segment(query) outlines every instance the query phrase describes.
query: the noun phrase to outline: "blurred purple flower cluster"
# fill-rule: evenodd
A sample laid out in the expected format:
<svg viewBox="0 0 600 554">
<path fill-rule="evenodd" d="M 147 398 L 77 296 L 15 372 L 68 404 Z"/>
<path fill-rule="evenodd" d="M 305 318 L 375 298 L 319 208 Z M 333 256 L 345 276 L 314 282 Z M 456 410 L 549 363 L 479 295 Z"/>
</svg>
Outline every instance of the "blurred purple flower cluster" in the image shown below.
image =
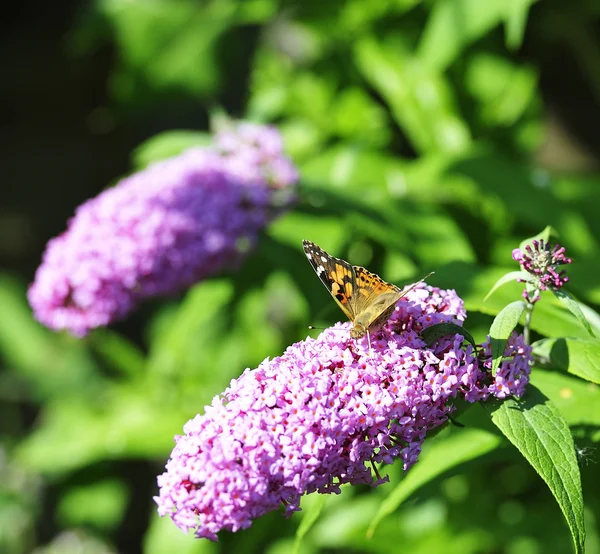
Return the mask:
<svg viewBox="0 0 600 554">
<path fill-rule="evenodd" d="M 298 175 L 293 163 L 284 155 L 281 136 L 275 128 L 246 123 L 229 126 L 217 134 L 211 147 L 190 149 L 175 157 L 158 162 L 128 177 L 77 208 L 64 233 L 49 242 L 28 294 L 29 301 L 38 320 L 52 329 L 67 329 L 74 335 L 83 336 L 91 329 L 108 324 L 127 315 L 140 301 L 151 296 L 171 294 L 213 274 L 236 266 L 255 242 L 260 231 L 279 213 L 291 204 Z"/>
<path fill-rule="evenodd" d="M 533 284 L 537 290 L 531 292 L 526 289 L 523 293 L 523 297 L 527 300 L 533 303 L 539 299 L 539 292 L 550 288 L 555 290 L 559 290 L 570 280 L 563 269 L 558 273 L 557 268 L 561 265 L 569 264 L 573 261 L 565 256 L 565 248 L 557 244 L 553 247 L 542 239 L 540 240 L 533 240 L 532 245 L 528 245 L 523 249 L 518 248 L 513 250 L 512 255 L 513 259 L 519 262 L 522 268 L 534 277 Z"/>
<path fill-rule="evenodd" d="M 247 370 L 201 414 L 185 424 L 183 436 L 179 436 L 165 471 L 158 479 L 159 495 L 155 498 L 161 515 L 169 515 L 179 528 L 216 541 L 219 530 L 233 531 L 249 527 L 254 519 L 283 505 L 288 513 L 299 510 L 300 496 L 310 492 L 337 493 L 341 484 L 364 483 L 378 485 L 387 479 L 372 477 L 373 464 L 400 458 L 406 470 L 416 462 L 427 432 L 446 422 L 453 409 L 452 399 L 460 397 L 472 402 L 492 396 L 522 395 L 529 378 L 531 350 L 517 334 L 512 336 L 498 373 L 492 377 L 489 344 L 475 352 L 471 345 L 464 346 L 462 335 L 441 339 L 429 348 L 419 336 L 422 329 L 436 323 L 451 322 L 461 325 L 467 314 L 457 293 L 420 285 L 399 301 L 394 313 L 382 330 L 371 336 L 371 350 L 366 337 L 356 341 L 349 338 L 349 324 L 338 324 L 318 336 L 292 345 L 278 358 L 263 361 L 256 370 Z"/>
</svg>

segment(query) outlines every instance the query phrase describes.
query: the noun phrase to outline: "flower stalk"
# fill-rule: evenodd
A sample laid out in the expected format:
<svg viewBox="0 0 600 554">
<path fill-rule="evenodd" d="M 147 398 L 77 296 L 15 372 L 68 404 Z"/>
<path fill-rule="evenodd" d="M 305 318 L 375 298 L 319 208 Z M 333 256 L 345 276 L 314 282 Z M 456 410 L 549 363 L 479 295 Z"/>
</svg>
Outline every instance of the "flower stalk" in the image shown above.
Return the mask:
<svg viewBox="0 0 600 554">
<path fill-rule="evenodd" d="M 573 261 L 565 256 L 565 248 L 557 244 L 552 246 L 543 239 L 534 239 L 531 245 L 513 250 L 512 256 L 514 260 L 519 262 L 521 268 L 531 276 L 526 279 L 520 278 L 519 281 L 527 283 L 522 295 L 525 302 L 525 321 L 523 334 L 526 344 L 530 344 L 530 329 L 534 306 L 540 298 L 543 290 L 559 291 L 569 280 L 565 270 L 559 270 L 560 266 L 569 264 Z"/>
</svg>

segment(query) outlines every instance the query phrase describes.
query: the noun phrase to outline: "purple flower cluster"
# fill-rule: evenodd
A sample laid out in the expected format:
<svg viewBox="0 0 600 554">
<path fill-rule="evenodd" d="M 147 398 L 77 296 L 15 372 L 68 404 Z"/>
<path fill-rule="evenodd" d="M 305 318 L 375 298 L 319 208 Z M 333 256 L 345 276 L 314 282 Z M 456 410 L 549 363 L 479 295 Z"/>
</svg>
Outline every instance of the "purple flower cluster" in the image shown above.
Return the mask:
<svg viewBox="0 0 600 554">
<path fill-rule="evenodd" d="M 121 181 L 79 207 L 64 233 L 49 242 L 28 294 L 30 303 L 38 320 L 52 329 L 68 329 L 73 335 L 82 336 L 95 327 L 106 325 L 125 316 L 144 298 L 174 293 L 204 278 L 237 265 L 256 240 L 259 232 L 283 209 L 291 203 L 298 175 L 291 161 L 284 156 L 281 137 L 275 128 L 243 123 L 217 133 L 213 146 L 193 148 L 175 157 L 155 163 Z"/>
<path fill-rule="evenodd" d="M 523 393 L 530 372 L 531 350 L 518 335 L 512 336 L 500 369 L 492 377 L 488 345 L 476 352 L 471 345 L 464 347 L 461 335 L 441 339 L 429 348 L 420 337 L 420 330 L 436 323 L 451 322 L 462 324 L 466 314 L 457 293 L 420 285 L 399 301 L 394 313 L 381 331 L 371 335 L 371 349 L 366 337 L 355 341 L 349 337 L 349 323 L 338 324 L 318 336 L 292 345 L 278 358 L 263 361 L 256 370 L 246 370 L 226 391 L 184 426 L 184 435 L 176 437 L 176 445 L 162 475 L 158 477 L 159 495 L 155 498 L 160 516 L 169 515 L 180 529 L 215 541 L 220 530 L 236 531 L 250 526 L 254 519 L 283 505 L 287 514 L 299 510 L 300 496 L 310 492 L 337 493 L 342 484 L 366 483 L 376 485 L 384 482 L 373 464 L 401 459 L 406 470 L 416 462 L 427 432 L 446 422 L 453 409 L 452 398 L 461 397 L 472 402 L 492 396 L 502 398 Z"/>
<path fill-rule="evenodd" d="M 565 248 L 557 244 L 553 247 L 542 239 L 538 240 L 533 240 L 532 246 L 527 245 L 524 250 L 518 248 L 513 250 L 512 255 L 513 259 L 519 262 L 523 270 L 527 271 L 535 278 L 533 284 L 536 290 L 531 292 L 526 289 L 523 293 L 523 297 L 532 303 L 536 302 L 539 298 L 539 292 L 550 288 L 556 290 L 561 289 L 568 280 L 565 270 L 558 272 L 557 268 L 561 265 L 569 264 L 573 261 L 565 256 Z"/>
</svg>

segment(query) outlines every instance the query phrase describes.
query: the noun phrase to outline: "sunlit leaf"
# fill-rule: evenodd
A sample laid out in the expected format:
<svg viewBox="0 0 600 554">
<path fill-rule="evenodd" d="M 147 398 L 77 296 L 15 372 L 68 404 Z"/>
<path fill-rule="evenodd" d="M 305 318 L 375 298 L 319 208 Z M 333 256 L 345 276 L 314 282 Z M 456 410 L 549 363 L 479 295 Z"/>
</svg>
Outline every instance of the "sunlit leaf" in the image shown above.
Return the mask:
<svg viewBox="0 0 600 554">
<path fill-rule="evenodd" d="M 530 6 L 538 0 L 511 0 L 506 2 L 508 12 L 505 17 L 506 21 L 506 43 L 509 48 L 516 49 L 521 46 L 525 32 L 528 14 Z"/>
<path fill-rule="evenodd" d="M 484 298 L 483 300 L 485 301 L 501 286 L 507 283 L 520 280 L 518 279 L 526 280 L 530 278 L 530 276 L 527 272 L 523 271 L 514 271 L 506 274 L 496 281 L 496 282 Z"/>
<path fill-rule="evenodd" d="M 522 241 L 519 246 L 520 249 L 524 249 L 526 246 L 530 246 L 534 241 L 538 241 L 542 240 L 547 243 L 551 242 L 555 242 L 558 238 L 558 233 L 553 227 L 548 225 L 539 233 Z"/>
<path fill-rule="evenodd" d="M 230 2 L 210 2 L 199 8 L 194 2 L 184 1 L 174 3 L 163 0 L 148 2 L 123 2 L 119 0 L 104 0 L 98 3 L 102 13 L 112 25 L 119 50 L 119 64 L 111 83 L 113 94 L 123 102 L 141 104 L 151 98 L 150 92 L 166 94 L 170 90 L 180 90 L 203 98 L 219 89 L 223 69 L 217 61 L 218 40 L 236 18 L 236 5 Z"/>
<path fill-rule="evenodd" d="M 485 402 L 484 407 L 489 414 L 493 422 L 520 452 L 547 484 L 558 503 L 569 526 L 577 554 L 584 553 L 585 531 L 583 517 L 583 501 L 580 472 L 572 436 L 564 417 L 554 404 L 533 386 L 529 385 L 526 395 L 520 400 L 513 399 Z"/>
<path fill-rule="evenodd" d="M 200 146 L 206 146 L 211 143 L 212 137 L 210 134 L 196 131 L 177 130 L 175 131 L 168 131 L 155 135 L 136 148 L 133 152 L 133 164 L 138 169 L 143 168 L 153 162 L 171 157 L 177 155 L 191 147 Z"/>
<path fill-rule="evenodd" d="M 89 340 L 90 344 L 104 359 L 111 366 L 121 373 L 132 377 L 141 375 L 145 366 L 145 360 L 144 355 L 136 345 L 126 337 L 108 329 L 97 329 L 92 334 Z"/>
<path fill-rule="evenodd" d="M 503 57 L 492 55 L 488 53 L 480 53 L 472 58 L 468 67 L 465 84 L 476 99 L 480 120 L 488 127 L 513 125 L 520 118 L 524 115 L 533 102 L 536 96 L 537 75 L 533 68 L 527 66 L 514 64 Z"/>
<path fill-rule="evenodd" d="M 575 298 L 563 289 L 557 290 L 551 289 L 554 294 L 567 308 L 577 319 L 593 338 L 595 334 L 589 322 L 585 316 L 579 304 Z"/>
<path fill-rule="evenodd" d="M 384 500 L 375 516 L 371 521 L 369 526 L 368 535 L 371 536 L 383 518 L 392 513 L 414 492 L 428 482 L 443 474 L 447 471 L 456 466 L 483 455 L 498 447 L 502 441 L 501 437 L 480 429 L 470 428 L 455 431 L 449 435 L 440 435 L 436 437 L 424 449 L 417 464 L 409 470 L 404 478 Z"/>
<path fill-rule="evenodd" d="M 418 50 L 418 56 L 425 63 L 437 69 L 444 69 L 456 59 L 467 45 L 476 40 L 502 21 L 506 8 L 506 2 L 502 0 L 490 0 L 484 3 L 477 0 L 443 0 L 434 3 L 424 30 Z"/>
<path fill-rule="evenodd" d="M 98 391 L 99 395 L 95 402 L 84 398 L 59 400 L 45 406 L 43 421 L 19 445 L 16 451 L 16 459 L 26 468 L 47 475 L 61 475 L 101 461 L 137 457 L 166 457 L 173 445 L 173 436 L 180 433 L 184 422 L 196 414 L 185 411 L 166 390 L 158 400 L 148 399 L 147 392 L 137 388 L 121 388 L 111 391 Z M 160 412 L 161 418 L 155 417 Z"/>
<path fill-rule="evenodd" d="M 128 492 L 124 483 L 114 479 L 108 479 L 84 486 L 76 486 L 68 490 L 62 497 L 57 509 L 57 516 L 65 527 L 74 526 L 90 525 L 112 530 L 119 522 L 123 516 L 128 498 Z"/>
<path fill-rule="evenodd" d="M 552 366 L 569 372 L 582 378 L 600 385 L 600 340 L 588 338 L 567 338 L 542 339 L 533 344 L 533 351 L 535 355 L 540 356 L 544 359 Z"/>
<path fill-rule="evenodd" d="M 309 507 L 303 506 L 303 516 L 301 522 L 296 531 L 296 539 L 294 547 L 294 554 L 299 554 L 301 551 L 302 540 L 308 532 L 318 520 L 325 505 L 327 500 L 327 495 L 322 494 L 313 499 Z"/>
<path fill-rule="evenodd" d="M 356 43 L 355 56 L 358 67 L 365 77 L 384 98 L 398 123 L 409 138 L 413 147 L 422 153 L 435 152 L 457 153 L 464 152 L 470 144 L 469 130 L 456 111 L 450 88 L 442 75 L 428 68 L 416 58 L 412 57 L 400 42 L 394 41 L 389 44 L 371 39 L 365 39 Z"/>
<path fill-rule="evenodd" d="M 172 554 L 176 552 L 178 554 L 216 554 L 221 551 L 217 543 L 206 540 L 195 540 L 191 537 L 183 533 L 173 522 L 169 517 L 159 518 L 155 512 L 150 519 L 150 523 L 143 540 L 144 554 Z"/>
<path fill-rule="evenodd" d="M 561 372 L 535 369 L 531 375 L 531 383 L 537 387 L 556 405 L 567 421 L 576 440 L 588 440 L 596 443 L 600 442 L 600 387 L 591 383 Z"/>
<path fill-rule="evenodd" d="M 522 301 L 515 301 L 508 305 L 495 317 L 490 329 L 490 336 L 492 356 L 492 373 L 495 374 L 502 360 L 506 346 L 507 340 L 517 325 L 521 316 L 525 310 L 525 303 Z"/>
<path fill-rule="evenodd" d="M 479 267 L 468 264 L 455 264 L 435 266 L 436 272 L 435 277 L 436 285 L 455 289 L 460 292 L 468 312 L 476 311 L 493 316 L 497 314 L 508 304 L 521 297 L 523 284 L 514 282 L 505 284 L 484 302 L 483 298 L 497 280 L 505 273 L 505 269 L 494 267 Z M 540 300 L 536 303 L 531 322 L 531 328 L 542 335 L 549 337 L 589 337 L 588 332 L 580 325 L 575 317 L 548 291 L 543 291 Z M 593 319 L 587 316 L 596 333 L 600 332 L 600 322 L 596 325 Z"/>
<path fill-rule="evenodd" d="M 72 393 L 76 395 L 85 395 L 94 391 L 103 381 L 92 358 L 87 350 L 85 341 L 66 334 L 49 331 L 33 320 L 31 310 L 26 301 L 25 287 L 15 279 L 5 275 L 0 275 L 0 350 L 7 366 L 24 377 L 30 386 L 29 394 L 40 399 L 49 399 L 56 396 L 63 397 Z"/>
<path fill-rule="evenodd" d="M 403 224 L 412 232 L 413 238 L 410 244 L 405 246 L 411 248 L 423 267 L 437 271 L 442 265 L 453 262 L 471 262 L 475 260 L 475 254 L 471 245 L 463 231 L 454 219 L 447 214 L 436 212 L 423 206 L 415 206 L 411 211 L 410 215 Z M 432 284 L 436 283 L 437 275 L 431 278 Z"/>
</svg>

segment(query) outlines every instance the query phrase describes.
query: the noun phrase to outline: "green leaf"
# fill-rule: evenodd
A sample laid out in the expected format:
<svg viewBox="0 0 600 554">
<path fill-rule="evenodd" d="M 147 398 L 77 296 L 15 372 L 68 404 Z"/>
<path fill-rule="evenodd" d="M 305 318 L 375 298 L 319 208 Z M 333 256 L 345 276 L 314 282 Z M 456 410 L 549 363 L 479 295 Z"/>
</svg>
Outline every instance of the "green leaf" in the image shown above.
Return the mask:
<svg viewBox="0 0 600 554">
<path fill-rule="evenodd" d="M 525 309 L 525 303 L 522 301 L 515 301 L 505 307 L 495 318 L 490 328 L 490 332 L 492 356 L 492 372 L 494 375 L 501 363 L 506 346 L 507 340 L 517 325 L 521 316 Z"/>
<path fill-rule="evenodd" d="M 409 470 L 401 481 L 387 497 L 382 502 L 377 513 L 371 521 L 367 532 L 367 536 L 372 536 L 380 522 L 387 516 L 392 513 L 412 494 L 422 486 L 456 466 L 481 456 L 497 448 L 502 442 L 502 438 L 487 431 L 475 428 L 465 428 L 451 431 L 447 434 L 440 434 L 430 441 L 426 442 L 418 462 Z"/>
<path fill-rule="evenodd" d="M 114 368 L 121 373 L 133 377 L 142 375 L 145 367 L 145 360 L 143 352 L 130 340 L 124 336 L 106 328 L 96 330 L 89 336 L 89 342 L 93 349 L 97 352 Z"/>
<path fill-rule="evenodd" d="M 530 384 L 524 397 L 519 400 L 510 398 L 503 401 L 493 401 L 484 403 L 484 408 L 491 417 L 492 421 L 521 453 L 547 484 L 558 503 L 570 529 L 577 554 L 583 554 L 584 550 L 585 532 L 583 516 L 583 499 L 580 473 L 572 435 L 562 414 L 554 404 L 537 389 Z"/>
<path fill-rule="evenodd" d="M 154 510 L 149 526 L 144 536 L 143 543 L 143 554 L 217 554 L 223 550 L 219 548 L 219 544 L 208 540 L 194 540 L 191 536 L 184 533 L 174 524 L 170 517 L 159 517 Z"/>
<path fill-rule="evenodd" d="M 256 24 L 265 22 L 277 15 L 278 3 L 274 0 L 247 0 L 237 4 L 236 20 L 241 24 Z"/>
<path fill-rule="evenodd" d="M 418 50 L 418 57 L 426 64 L 439 70 L 443 70 L 454 61 L 468 44 L 478 39 L 502 21 L 506 8 L 506 0 L 489 0 L 485 2 L 478 0 L 441 0 L 434 3 L 420 42 Z"/>
<path fill-rule="evenodd" d="M 197 412 L 186 411 L 180 397 L 173 399 L 168 391 L 155 391 L 155 399 L 150 399 L 148 390 L 134 383 L 129 386 L 98 389 L 96 399 L 80 398 L 57 398 L 51 403 L 46 404 L 40 424 L 22 440 L 15 451 L 17 461 L 25 467 L 42 474 L 55 476 L 71 472 L 91 464 L 114 459 L 139 458 L 165 458 L 172 448 L 174 435 L 181 432 L 182 423 Z"/>
<path fill-rule="evenodd" d="M 552 366 L 567 371 L 584 379 L 600 385 L 600 340 L 596 339 L 582 338 L 550 338 L 538 341 L 532 345 L 534 354 L 547 359 Z"/>
<path fill-rule="evenodd" d="M 507 8 L 508 12 L 505 18 L 505 39 L 507 47 L 514 50 L 520 47 L 523 41 L 528 13 L 531 5 L 538 0 L 511 0 L 507 2 Z"/>
<path fill-rule="evenodd" d="M 582 311 L 586 319 L 590 324 L 594 333 L 600 332 L 600 314 L 595 310 L 589 306 L 583 303 L 578 301 L 578 304 Z"/>
<path fill-rule="evenodd" d="M 192 147 L 203 146 L 207 146 L 212 142 L 212 138 L 210 134 L 201 132 L 184 130 L 174 130 L 160 133 L 152 137 L 136 147 L 132 154 L 133 160 L 133 164 L 136 169 L 141 169 L 153 162 L 175 156 Z"/>
<path fill-rule="evenodd" d="M 158 94 L 176 90 L 182 93 L 205 98 L 219 90 L 223 69 L 218 62 L 219 39 L 235 22 L 235 5 L 230 2 L 210 2 L 198 5 L 194 2 L 157 0 L 150 2 L 124 3 L 118 0 L 104 0 L 97 5 L 101 13 L 112 27 L 119 54 L 116 73 L 110 82 L 115 96 L 120 100 L 138 107 L 156 100 Z"/>
<path fill-rule="evenodd" d="M 599 327 L 594 322 L 594 316 L 590 317 L 588 312 L 584 306 L 583 301 L 596 305 L 600 305 L 600 279 L 597 278 L 600 273 L 600 257 L 595 253 L 600 250 L 594 247 L 592 257 L 588 258 L 577 258 L 577 263 L 568 267 L 569 279 L 569 290 L 580 299 L 580 306 L 594 329 Z M 600 319 L 597 315 L 596 319 Z"/>
<path fill-rule="evenodd" d="M 534 240 L 540 241 L 541 239 L 547 243 L 557 239 L 558 237 L 558 232 L 551 226 L 546 226 L 541 232 L 537 234 L 522 241 L 519 246 L 520 249 L 523 249 L 527 246 L 531 246 Z"/>
<path fill-rule="evenodd" d="M 585 316 L 577 300 L 564 289 L 557 290 L 551 289 L 554 294 L 567 308 L 577 319 L 592 337 L 596 337 L 589 322 Z"/>
<path fill-rule="evenodd" d="M 415 203 L 411 208 L 410 215 L 406 217 L 407 221 L 403 222 L 407 229 L 411 231 L 413 235 L 410 247 L 422 266 L 429 267 L 437 270 L 440 264 L 459 261 L 472 262 L 476 260 L 472 245 L 466 236 L 464 231 L 451 216 L 437 210 Z"/>
<path fill-rule="evenodd" d="M 572 240 L 595 241 L 582 213 L 556 198 L 548 187 L 541 187 L 530 166 L 508 158 L 497 149 L 485 144 L 482 144 L 472 150 L 465 156 L 455 160 L 449 171 L 470 179 L 477 186 L 480 202 L 488 198 L 489 204 L 487 217 L 495 220 L 500 217 L 510 218 L 511 226 L 517 221 L 528 227 L 546 225 L 549 220 L 568 220 L 570 225 L 578 227 L 578 238 Z M 520 201 L 515 203 L 517 196 Z M 537 206 L 534 211 L 531 206 Z"/>
<path fill-rule="evenodd" d="M 203 281 L 191 288 L 179 306 L 153 334 L 147 365 L 147 372 L 180 377 L 184 375 L 197 374 L 205 365 L 207 371 L 217 363 L 214 357 L 219 349 L 217 345 L 227 324 L 225 317 L 228 312 L 226 306 L 234 294 L 232 282 L 224 280 Z"/>
<path fill-rule="evenodd" d="M 456 60 L 467 46 L 481 37 L 502 21 L 506 21 L 506 43 L 511 48 L 517 48 L 521 42 L 527 17 L 528 7 L 536 0 L 489 0 L 484 3 L 474 0 L 440 0 L 434 3 L 418 49 L 418 56 L 427 64 L 438 69 L 443 70 Z"/>
<path fill-rule="evenodd" d="M 469 129 L 456 110 L 453 91 L 443 75 L 423 64 L 398 40 L 383 41 L 370 37 L 357 41 L 355 48 L 355 56 L 357 67 L 367 80 L 381 95 L 389 106 L 396 121 L 406 134 L 415 149 L 421 153 L 437 152 L 455 154 L 465 152 L 472 142 Z M 423 92 L 427 90 L 427 97 L 425 102 Z"/>
<path fill-rule="evenodd" d="M 48 399 L 57 396 L 95 394 L 95 388 L 104 382 L 86 345 L 86 340 L 77 339 L 65 333 L 54 333 L 45 328 L 33 319 L 31 309 L 27 304 L 25 286 L 15 279 L 5 274 L 0 274 L 0 352 L 5 365 L 25 378 L 29 386 L 28 394 L 37 399 Z"/>
<path fill-rule="evenodd" d="M 394 182 L 402 173 L 402 164 L 399 160 L 383 155 L 379 152 L 344 144 L 324 149 L 313 156 L 300 167 L 303 180 L 301 193 L 310 195 L 319 190 L 324 193 L 347 195 L 354 192 L 362 196 L 358 197 L 369 203 L 384 198 L 389 198 L 389 192 L 393 187 Z"/>
<path fill-rule="evenodd" d="M 128 498 L 128 491 L 124 483 L 115 479 L 106 479 L 101 481 L 86 485 L 78 486 L 69 489 L 60 499 L 56 512 L 60 524 L 65 527 L 72 527 L 90 525 L 113 530 L 119 523 L 124 514 Z"/>
<path fill-rule="evenodd" d="M 387 146 L 391 136 L 390 123 L 385 110 L 376 100 L 363 89 L 356 87 L 351 87 L 341 90 L 332 104 L 330 117 L 332 121 L 336 135 L 347 141 L 356 141 L 367 145 L 381 148 Z"/>
<path fill-rule="evenodd" d="M 528 115 L 537 93 L 537 73 L 533 68 L 526 65 L 513 63 L 505 57 L 496 55 L 483 51 L 475 54 L 469 58 L 465 80 L 465 85 L 469 93 L 473 95 L 480 121 L 488 127 L 502 126 L 507 127 L 514 125 L 522 117 Z"/>
<path fill-rule="evenodd" d="M 441 323 L 439 324 L 432 325 L 422 330 L 421 335 L 429 346 L 441 337 L 458 334 L 462 335 L 466 340 L 472 344 L 474 348 L 478 348 L 474 339 L 466 329 L 454 323 Z"/>
<path fill-rule="evenodd" d="M 531 383 L 542 391 L 556 405 L 567 421 L 575 438 L 583 441 L 600 442 L 600 387 L 567 374 L 555 371 L 542 370 L 535 368 L 531 375 Z"/>
<path fill-rule="evenodd" d="M 453 263 L 443 266 L 435 265 L 435 285 L 445 288 L 453 288 L 460 291 L 468 313 L 475 311 L 494 316 L 516 297 L 521 297 L 522 284 L 514 282 L 509 283 L 498 289 L 485 303 L 481 300 L 497 280 L 505 273 L 504 269 L 496 267 L 482 267 L 472 264 Z M 589 337 L 588 333 L 566 307 L 548 291 L 543 291 L 541 300 L 536 303 L 531 322 L 530 328 L 541 335 L 548 337 Z M 594 317 L 594 312 L 582 303 L 581 307 L 596 333 L 600 333 L 600 318 Z"/>
<path fill-rule="evenodd" d="M 327 501 L 327 495 L 323 494 L 318 494 L 311 498 L 312 501 L 310 506 L 306 506 L 306 502 L 304 503 L 302 512 L 303 516 L 296 532 L 296 538 L 293 550 L 294 554 L 299 554 L 303 538 L 318 520 Z"/>
<path fill-rule="evenodd" d="M 503 285 L 507 283 L 521 279 L 527 280 L 531 277 L 527 272 L 523 271 L 514 271 L 506 274 L 496 281 L 496 282 L 491 289 L 484 298 L 483 301 L 486 301 L 493 293 L 496 290 Z"/>
</svg>

